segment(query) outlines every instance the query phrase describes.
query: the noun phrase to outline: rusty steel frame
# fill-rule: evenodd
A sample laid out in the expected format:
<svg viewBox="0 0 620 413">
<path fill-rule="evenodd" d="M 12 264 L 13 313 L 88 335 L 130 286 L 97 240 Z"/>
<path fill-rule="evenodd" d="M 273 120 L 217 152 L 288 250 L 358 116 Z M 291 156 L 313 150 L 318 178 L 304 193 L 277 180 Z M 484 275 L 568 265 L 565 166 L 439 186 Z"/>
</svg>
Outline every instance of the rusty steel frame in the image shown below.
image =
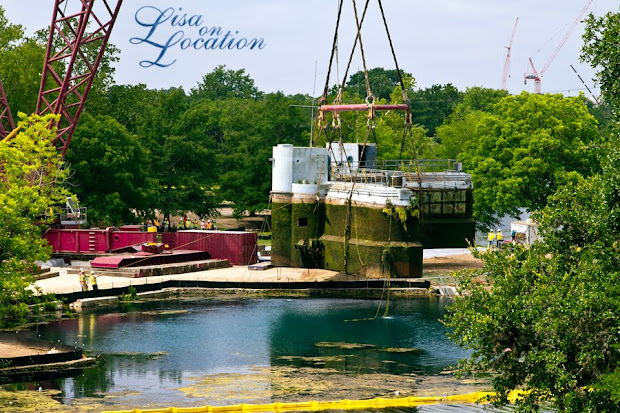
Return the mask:
<svg viewBox="0 0 620 413">
<path fill-rule="evenodd" d="M 103 13 L 96 12 L 93 8 L 95 0 L 77 0 L 79 10 L 66 12 L 68 0 L 55 0 L 54 8 L 37 105 L 36 113 L 43 115 L 51 113 L 61 115 L 54 143 L 64 157 L 87 98 L 121 5 L 123 0 L 98 0 L 103 6 Z M 98 41 L 99 47 L 97 56 L 89 56 L 83 48 L 87 45 Z"/>
<path fill-rule="evenodd" d="M 14 121 L 12 116 L 5 92 L 1 80 L 0 82 L 0 139 L 5 138 L 15 127 Z"/>
</svg>

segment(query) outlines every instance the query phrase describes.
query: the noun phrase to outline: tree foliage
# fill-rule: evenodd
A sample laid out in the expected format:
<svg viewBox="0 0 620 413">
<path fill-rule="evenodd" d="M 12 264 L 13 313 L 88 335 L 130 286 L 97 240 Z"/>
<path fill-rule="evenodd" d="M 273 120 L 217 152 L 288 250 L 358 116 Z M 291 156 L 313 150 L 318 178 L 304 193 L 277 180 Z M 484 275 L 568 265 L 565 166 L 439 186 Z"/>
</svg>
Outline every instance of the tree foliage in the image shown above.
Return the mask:
<svg viewBox="0 0 620 413">
<path fill-rule="evenodd" d="M 606 15 L 598 17 L 591 14 L 585 19 L 586 27 L 583 37 L 584 43 L 581 57 L 582 61 L 587 61 L 596 69 L 598 69 L 598 79 L 604 96 L 606 101 L 615 108 L 615 122 L 620 121 L 620 55 L 618 52 L 618 46 L 620 43 L 620 12 L 608 12 Z"/>
<path fill-rule="evenodd" d="M 426 129 L 428 136 L 434 136 L 436 128 L 438 128 L 453 111 L 457 104 L 463 100 L 463 94 L 458 89 L 451 84 L 444 85 L 434 85 L 429 88 L 417 90 L 409 95 L 409 100 L 412 110 L 413 122 L 420 125 Z"/>
<path fill-rule="evenodd" d="M 225 66 L 221 65 L 216 67 L 213 71 L 203 76 L 202 80 L 191 92 L 192 99 L 197 100 L 207 99 L 208 100 L 214 100 L 230 98 L 255 99 L 259 98 L 263 95 L 255 86 L 254 81 L 249 75 L 245 73 L 245 69 L 236 70 L 228 69 Z"/>
<path fill-rule="evenodd" d="M 371 90 L 377 100 L 381 99 L 387 101 L 393 92 L 395 87 L 400 86 L 400 78 L 397 69 L 386 69 L 379 67 L 368 70 L 368 78 Z M 350 76 L 346 84 L 345 90 L 349 96 L 358 96 L 364 101 L 367 95 L 366 90 L 366 86 L 365 75 L 363 71 L 358 71 Z M 414 82 L 410 81 L 414 78 L 410 73 L 402 72 L 401 74 L 409 95 L 413 91 Z"/>
<path fill-rule="evenodd" d="M 51 142 L 55 135 L 55 130 L 50 130 L 48 126 L 54 117 L 50 115 L 42 117 L 34 116 L 21 118 L 22 129 L 11 141 L 0 143 L 0 220 L 2 227 L 0 234 L 0 328 L 21 321 L 28 311 L 27 303 L 35 302 L 31 291 L 25 289 L 32 280 L 32 272 L 36 260 L 46 260 L 49 256 L 50 248 L 41 236 L 44 225 L 43 218 L 47 209 L 51 206 L 64 203 L 68 193 L 62 186 L 69 172 L 64 169 L 58 152 Z"/>
<path fill-rule="evenodd" d="M 579 176 L 588 176 L 598 170 L 597 151 L 602 140 L 597 128 L 597 122 L 588 112 L 582 98 L 565 98 L 560 95 L 537 95 L 524 92 L 519 95 L 506 97 L 496 104 L 490 116 L 483 116 L 475 126 L 472 137 L 466 143 L 458 157 L 462 160 L 467 171 L 471 172 L 474 186 L 474 216 L 482 226 L 495 225 L 497 216 L 518 216 L 521 208 L 534 211 L 545 206 L 550 195 L 563 185 L 574 183 Z"/>
<path fill-rule="evenodd" d="M 620 173 L 617 166 L 620 162 L 620 142 L 615 140 L 605 161 L 604 172 L 589 178 L 579 178 L 575 184 L 560 188 L 557 193 L 549 197 L 549 205 L 535 215 L 544 241 L 527 249 L 519 247 L 501 252 L 480 254 L 485 264 L 482 270 L 460 273 L 459 284 L 466 294 L 451 307 L 447 323 L 453 329 L 452 338 L 461 345 L 473 350 L 472 356 L 461 364 L 462 372 L 494 371 L 493 386 L 500 394 L 492 400 L 504 404 L 509 390 L 523 388 L 529 392 L 519 402 L 522 411 L 530 411 L 543 402 L 551 402 L 562 411 L 577 412 L 617 411 L 620 407 L 618 362 L 620 358 L 620 287 L 616 281 L 620 278 Z M 489 284 L 479 282 L 484 276 Z"/>
<path fill-rule="evenodd" d="M 476 135 L 476 129 L 485 117 L 492 113 L 494 107 L 500 100 L 508 95 L 507 91 L 476 87 L 466 89 L 466 91 L 463 95 L 463 100 L 455 106 L 453 111 L 440 127 L 436 129 L 435 137 L 440 144 L 438 148 L 438 156 L 449 159 L 456 159 L 462 151 L 463 148 L 470 144 Z"/>
<path fill-rule="evenodd" d="M 493 253 L 479 254 L 485 263 L 483 270 L 460 273 L 458 277 L 461 289 L 467 293 L 451 307 L 446 323 L 453 328 L 452 337 L 459 344 L 474 351 L 472 355 L 461 363 L 461 372 L 494 371 L 493 386 L 499 393 L 492 401 L 506 405 L 508 392 L 516 388 L 528 391 L 518 402 L 520 411 L 537 411 L 541 402 L 551 403 L 561 411 L 574 412 L 607 412 L 620 411 L 620 286 L 617 281 L 620 277 L 620 143 L 620 131 L 617 123 L 607 142 L 600 147 L 601 171 L 589 177 L 576 176 L 573 182 L 558 188 L 556 192 L 548 197 L 548 204 L 534 215 L 543 239 L 528 249 L 519 247 Z M 590 36 L 586 35 L 584 51 L 594 66 L 608 57 L 609 50 L 617 46 L 617 39 L 606 37 L 606 44 L 599 43 L 593 49 Z M 613 30 L 614 21 L 589 17 L 586 32 Z M 597 67 L 601 79 L 608 79 L 618 67 L 601 65 Z M 614 96 L 615 83 L 603 84 L 605 96 Z M 618 110 L 618 100 L 610 99 L 614 111 Z"/>
<path fill-rule="evenodd" d="M 129 133 L 125 127 L 109 116 L 100 116 L 94 117 L 88 114 L 83 114 L 67 153 L 67 161 L 71 168 L 75 192 L 82 204 L 87 205 L 90 224 L 97 225 L 131 223 L 136 220 L 135 210 L 146 212 L 149 198 L 153 196 L 151 179 L 148 174 L 146 161 L 147 156 L 137 137 Z"/>
<path fill-rule="evenodd" d="M 18 112 L 33 113 L 36 107 L 37 98 L 41 80 L 41 71 L 45 54 L 45 45 L 35 38 L 27 38 L 21 25 L 13 25 L 6 19 L 4 10 L 0 5 L 0 80 L 4 87 L 13 117 L 17 119 Z"/>
</svg>

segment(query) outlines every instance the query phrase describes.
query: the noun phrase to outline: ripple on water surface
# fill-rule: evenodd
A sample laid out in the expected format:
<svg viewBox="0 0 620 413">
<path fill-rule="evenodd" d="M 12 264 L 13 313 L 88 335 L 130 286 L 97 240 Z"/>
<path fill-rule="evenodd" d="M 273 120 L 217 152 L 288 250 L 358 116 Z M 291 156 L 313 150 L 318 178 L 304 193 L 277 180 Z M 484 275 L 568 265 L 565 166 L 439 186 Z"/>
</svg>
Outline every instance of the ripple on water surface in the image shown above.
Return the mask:
<svg viewBox="0 0 620 413">
<path fill-rule="evenodd" d="M 90 354 L 102 354 L 107 362 L 99 368 L 86 370 L 77 377 L 51 380 L 47 386 L 61 390 L 60 401 L 72 406 L 98 402 L 108 409 L 123 408 L 217 405 L 237 403 L 266 403 L 274 401 L 334 400 L 419 395 L 439 395 L 465 393 L 486 388 L 486 379 L 457 381 L 443 371 L 468 354 L 446 338 L 446 328 L 438 321 L 446 312 L 446 300 L 424 297 L 391 300 L 388 318 L 374 317 L 385 313 L 378 300 L 346 299 L 186 299 L 168 302 L 153 302 L 119 308 L 116 312 L 86 314 L 39 328 L 44 339 L 80 345 Z M 437 405 L 397 411 L 480 411 L 481 407 L 473 405 Z"/>
</svg>

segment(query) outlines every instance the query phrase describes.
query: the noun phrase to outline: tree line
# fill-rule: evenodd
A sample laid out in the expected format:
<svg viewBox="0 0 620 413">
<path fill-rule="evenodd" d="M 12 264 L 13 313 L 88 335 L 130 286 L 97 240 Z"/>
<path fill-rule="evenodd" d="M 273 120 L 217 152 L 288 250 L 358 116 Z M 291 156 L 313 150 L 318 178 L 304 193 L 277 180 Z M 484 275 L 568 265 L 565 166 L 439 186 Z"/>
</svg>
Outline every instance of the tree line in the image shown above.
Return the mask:
<svg viewBox="0 0 620 413">
<path fill-rule="evenodd" d="M 304 146 L 310 143 L 312 96 L 260 92 L 249 73 L 220 66 L 208 73 L 192 88 L 151 89 L 144 85 L 114 85 L 114 62 L 118 60 L 118 49 L 111 45 L 106 53 L 66 156 L 66 164 L 70 170 L 70 189 L 89 210 L 89 219 L 94 226 L 137 222 L 160 211 L 167 215 L 191 211 L 201 216 L 211 216 L 221 202 L 231 202 L 237 215 L 268 209 L 271 174 L 271 148 L 281 142 Z M 587 98 L 527 94 L 510 97 L 506 91 L 475 87 L 462 91 L 450 84 L 416 88 L 414 75 L 404 72 L 403 78 L 414 124 L 411 136 L 403 145 L 403 118 L 395 113 L 379 114 L 375 131 L 379 155 L 384 159 L 411 158 L 451 158 L 463 161 L 466 171 L 472 173 L 475 190 L 474 213 L 480 228 L 494 226 L 501 215 L 517 215 L 522 209 L 533 211 L 545 205 L 547 198 L 554 190 L 579 176 L 588 176 L 598 171 L 597 148 L 609 134 L 609 105 L 594 106 Z M 25 36 L 22 27 L 9 23 L 0 7 L 0 74 L 14 114 L 34 112 L 47 36 L 43 29 L 31 37 Z M 369 82 L 378 103 L 401 103 L 403 98 L 398 72 L 375 67 L 368 72 Z M 344 113 L 337 137 L 324 137 L 314 144 L 324 145 L 329 139 L 341 139 L 346 142 L 363 141 L 366 133 L 366 114 Z M 364 72 L 350 75 L 341 94 L 344 102 L 364 102 L 366 95 Z M 339 90 L 334 85 L 328 100 L 333 100 Z"/>
<path fill-rule="evenodd" d="M 415 119 L 410 145 L 401 152 L 402 120 L 392 112 L 377 118 L 377 142 L 385 158 L 404 156 L 460 158 L 474 179 L 474 213 L 480 227 L 493 225 L 499 216 L 516 214 L 522 208 L 533 211 L 544 240 L 527 249 L 519 247 L 487 253 L 476 253 L 484 262 L 484 269 L 457 274 L 464 296 L 455 301 L 446 322 L 456 343 L 472 350 L 472 356 L 461 363 L 460 373 L 492 372 L 492 384 L 497 393 L 490 401 L 506 405 L 511 389 L 525 390 L 517 403 L 517 411 L 538 411 L 542 402 L 551 404 L 561 411 L 580 412 L 618 411 L 620 402 L 620 301 L 620 95 L 618 53 L 620 13 L 609 13 L 602 17 L 587 17 L 582 58 L 597 70 L 604 102 L 596 107 L 583 96 L 535 95 L 524 92 L 513 97 L 504 91 L 474 87 L 461 92 L 449 84 L 416 90 L 414 77 L 406 72 L 406 95 Z M 246 71 L 217 67 L 188 92 L 180 88 L 154 90 L 142 85 L 113 85 L 113 65 L 116 55 L 113 47 L 105 60 L 64 164 L 51 144 L 54 134 L 47 127 L 52 117 L 20 116 L 25 127 L 9 144 L 0 144 L 0 327 L 20 322 L 39 300 L 24 288 L 31 283 L 32 264 L 50 253 L 40 236 L 45 209 L 73 192 L 88 206 L 97 224 L 129 222 L 156 209 L 169 213 L 189 210 L 208 216 L 221 200 L 233 201 L 238 212 L 260 210 L 268 206 L 271 147 L 278 143 L 308 144 L 310 134 L 308 96 L 260 92 Z M 15 111 L 33 112 L 44 45 L 42 32 L 26 38 L 21 27 L 9 23 L 0 6 L 0 75 Z M 376 67 L 369 72 L 378 102 L 402 102 L 403 94 L 395 72 Z M 363 114 L 346 114 L 336 138 L 348 141 L 359 139 L 367 125 Z M 363 72 L 350 77 L 342 94 L 344 101 L 364 102 Z"/>
</svg>

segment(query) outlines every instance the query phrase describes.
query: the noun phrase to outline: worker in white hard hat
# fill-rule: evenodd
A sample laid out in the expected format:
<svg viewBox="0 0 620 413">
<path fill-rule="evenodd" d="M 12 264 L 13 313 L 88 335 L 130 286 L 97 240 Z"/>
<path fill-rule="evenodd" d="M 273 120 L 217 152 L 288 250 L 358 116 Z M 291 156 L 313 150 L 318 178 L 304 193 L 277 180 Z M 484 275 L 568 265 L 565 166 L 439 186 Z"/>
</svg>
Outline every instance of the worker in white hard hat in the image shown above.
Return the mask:
<svg viewBox="0 0 620 413">
<path fill-rule="evenodd" d="M 81 290 L 84 291 L 88 290 L 87 289 L 86 279 L 86 275 L 83 268 L 80 268 L 78 276 L 79 276 L 79 281 L 81 286 Z"/>
<path fill-rule="evenodd" d="M 213 229 L 213 225 L 210 219 L 207 220 L 206 228 L 207 230 L 211 230 Z"/>
<path fill-rule="evenodd" d="M 501 245 L 503 241 L 503 236 L 500 228 L 496 232 L 496 243 L 498 248 L 501 248 Z"/>
<path fill-rule="evenodd" d="M 98 288 L 97 281 L 98 275 L 93 271 L 91 271 L 90 274 L 90 281 L 93 288 L 93 291 L 95 291 L 95 293 L 98 297 Z"/>
</svg>

